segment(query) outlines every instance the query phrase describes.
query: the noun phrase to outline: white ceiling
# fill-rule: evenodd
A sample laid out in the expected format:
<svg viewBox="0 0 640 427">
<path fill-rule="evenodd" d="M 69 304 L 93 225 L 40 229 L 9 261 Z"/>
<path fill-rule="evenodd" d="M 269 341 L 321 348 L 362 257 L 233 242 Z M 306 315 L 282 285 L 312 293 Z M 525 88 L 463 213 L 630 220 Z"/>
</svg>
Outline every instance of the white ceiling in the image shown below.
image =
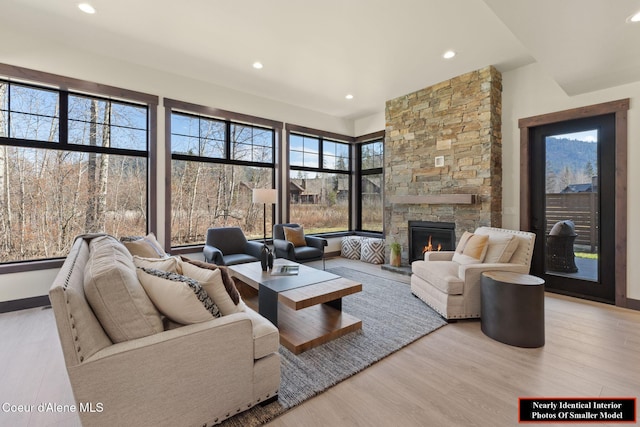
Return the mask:
<svg viewBox="0 0 640 427">
<path fill-rule="evenodd" d="M 639 0 L 248 0 L 88 0 L 98 10 L 96 15 L 87 15 L 79 11 L 75 0 L 2 0 L 0 7 L 0 26 L 53 40 L 65 45 L 234 89 L 342 118 L 353 119 L 383 111 L 385 101 L 479 68 L 494 64 L 502 73 L 537 60 L 570 96 L 640 80 L 640 23 L 626 25 L 625 18 L 640 10 Z M 444 60 L 441 55 L 450 48 L 459 53 L 453 60 Z M 254 60 L 264 63 L 262 71 L 251 68 Z M 355 95 L 353 100 L 344 99 L 347 92 Z"/>
</svg>

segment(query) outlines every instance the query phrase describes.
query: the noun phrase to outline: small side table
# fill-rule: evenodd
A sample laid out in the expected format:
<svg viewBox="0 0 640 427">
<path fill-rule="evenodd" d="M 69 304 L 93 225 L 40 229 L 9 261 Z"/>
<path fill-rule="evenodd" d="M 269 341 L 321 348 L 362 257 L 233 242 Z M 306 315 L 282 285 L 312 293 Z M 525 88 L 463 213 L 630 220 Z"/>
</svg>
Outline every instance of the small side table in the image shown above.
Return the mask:
<svg viewBox="0 0 640 427">
<path fill-rule="evenodd" d="M 504 271 L 490 271 L 482 273 L 481 286 L 481 329 L 484 334 L 498 341 L 514 346 L 530 348 L 545 346 L 544 310 L 544 279 L 529 275 Z"/>
</svg>

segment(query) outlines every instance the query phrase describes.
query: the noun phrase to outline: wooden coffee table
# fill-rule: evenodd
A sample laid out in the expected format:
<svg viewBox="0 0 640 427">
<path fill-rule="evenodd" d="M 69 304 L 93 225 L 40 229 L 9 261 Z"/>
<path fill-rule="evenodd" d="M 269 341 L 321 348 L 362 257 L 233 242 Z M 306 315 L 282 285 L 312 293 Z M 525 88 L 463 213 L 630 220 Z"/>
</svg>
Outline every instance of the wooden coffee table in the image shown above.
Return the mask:
<svg viewBox="0 0 640 427">
<path fill-rule="evenodd" d="M 241 264 L 228 267 L 246 304 L 271 321 L 279 329 L 281 344 L 295 354 L 297 354 L 351 332 L 362 328 L 362 321 L 342 311 L 342 297 L 362 291 L 362 284 L 336 275 L 282 259 L 277 259 L 274 264 L 299 265 L 298 275 L 288 276 L 276 276 L 262 271 L 260 262 Z"/>
</svg>

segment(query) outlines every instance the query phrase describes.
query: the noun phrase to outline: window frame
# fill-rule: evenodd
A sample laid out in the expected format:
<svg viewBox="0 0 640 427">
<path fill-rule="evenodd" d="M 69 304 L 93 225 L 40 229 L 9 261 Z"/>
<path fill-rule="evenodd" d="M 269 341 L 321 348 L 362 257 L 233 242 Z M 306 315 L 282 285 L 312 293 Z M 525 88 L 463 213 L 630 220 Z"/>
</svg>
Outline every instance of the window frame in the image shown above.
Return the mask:
<svg viewBox="0 0 640 427">
<path fill-rule="evenodd" d="M 333 174 L 340 174 L 348 176 L 349 187 L 348 204 L 348 220 L 347 229 L 343 231 L 323 233 L 312 233 L 313 235 L 324 236 L 329 236 L 347 234 L 352 231 L 354 187 L 354 143 L 356 138 L 349 136 L 291 124 L 287 124 L 286 129 L 286 162 L 287 168 L 285 189 L 286 187 L 286 209 L 285 222 L 290 222 L 291 192 L 290 193 L 291 177 L 291 171 L 313 172 Z M 291 134 L 295 135 L 316 138 L 319 140 L 318 160 L 318 167 L 298 166 L 291 165 Z M 347 170 L 339 169 L 335 169 L 323 167 L 323 144 L 326 139 L 327 142 L 348 144 L 349 148 L 349 166 Z"/>
<path fill-rule="evenodd" d="M 82 96 L 138 106 L 145 106 L 147 110 L 147 145 L 145 155 L 141 156 L 141 150 L 133 150 L 74 144 L 67 144 L 68 105 L 59 99 L 59 142 L 52 142 L 0 137 L 0 145 L 28 148 L 83 152 L 90 152 L 138 157 L 145 157 L 147 161 L 147 232 L 155 232 L 157 228 L 156 192 L 157 184 L 157 110 L 159 98 L 153 95 L 93 82 L 0 63 L 0 80 L 13 84 L 58 92 L 68 99 L 69 94 Z M 62 266 L 65 257 L 8 262 L 0 264 L 0 275 L 5 274 L 58 268 Z"/>
<path fill-rule="evenodd" d="M 284 126 L 282 122 L 191 103 L 172 99 L 165 98 L 163 104 L 165 108 L 165 169 L 166 173 L 165 200 L 165 218 L 171 218 L 172 207 L 171 186 L 172 160 L 178 160 L 239 166 L 258 167 L 272 167 L 272 184 L 277 188 L 281 188 L 278 157 L 281 134 Z M 217 157 L 197 156 L 172 153 L 171 140 L 171 119 L 173 113 L 199 117 L 224 122 L 226 126 L 225 139 L 225 158 Z M 273 130 L 272 162 L 261 162 L 232 159 L 230 145 L 230 129 L 231 125 L 236 125 Z M 165 233 L 164 244 L 165 248 L 170 248 L 171 254 L 191 253 L 195 250 L 203 248 L 204 244 L 189 244 L 177 246 L 171 246 L 171 220 L 165 220 Z M 281 215 L 278 211 L 274 211 L 274 224 L 276 220 L 275 216 Z M 280 205 L 279 201 L 276 206 Z"/>
<path fill-rule="evenodd" d="M 385 131 L 381 131 L 357 137 L 355 140 L 357 146 L 356 155 L 356 178 L 355 182 L 356 192 L 355 194 L 360 195 L 356 199 L 356 218 L 355 231 L 361 233 L 369 233 L 384 234 L 384 205 L 383 208 L 383 231 L 364 230 L 362 227 L 362 215 L 363 211 L 362 204 L 362 177 L 369 175 L 382 175 L 382 196 L 384 201 L 384 149 Z M 369 144 L 376 143 L 381 142 L 383 146 L 383 163 L 380 167 L 363 169 L 362 160 L 362 149 L 364 145 Z"/>
</svg>

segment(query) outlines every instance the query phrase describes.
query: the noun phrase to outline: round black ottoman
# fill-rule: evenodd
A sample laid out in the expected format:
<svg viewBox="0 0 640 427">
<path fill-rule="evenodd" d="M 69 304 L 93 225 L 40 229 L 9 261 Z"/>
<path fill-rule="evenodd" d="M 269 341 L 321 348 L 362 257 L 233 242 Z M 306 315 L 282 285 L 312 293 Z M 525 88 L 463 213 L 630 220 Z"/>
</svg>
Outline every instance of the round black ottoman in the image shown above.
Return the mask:
<svg viewBox="0 0 640 427">
<path fill-rule="evenodd" d="M 545 340 L 544 315 L 544 280 L 534 276 L 524 274 L 502 271 L 491 271 L 482 273 L 481 286 L 481 328 L 484 334 L 498 341 L 514 346 L 531 348 L 544 346 Z"/>
</svg>

